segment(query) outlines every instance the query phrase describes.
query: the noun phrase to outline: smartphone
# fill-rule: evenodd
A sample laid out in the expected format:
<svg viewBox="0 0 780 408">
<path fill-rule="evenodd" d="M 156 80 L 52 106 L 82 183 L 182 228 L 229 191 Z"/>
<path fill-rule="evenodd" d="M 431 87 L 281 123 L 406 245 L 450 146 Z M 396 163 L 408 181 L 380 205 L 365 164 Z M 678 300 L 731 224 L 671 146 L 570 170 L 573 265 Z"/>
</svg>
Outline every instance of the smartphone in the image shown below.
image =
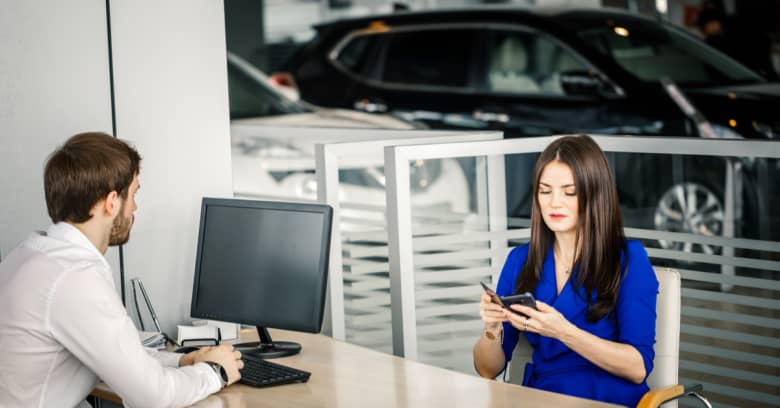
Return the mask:
<svg viewBox="0 0 780 408">
<path fill-rule="evenodd" d="M 500 298 L 505 306 L 509 308 L 510 305 L 515 304 L 520 304 L 533 309 L 536 310 L 536 301 L 534 297 L 530 292 L 526 292 L 526 293 L 502 297 Z"/>
<path fill-rule="evenodd" d="M 523 294 L 511 295 L 502 297 L 497 295 L 488 285 L 481 281 L 480 283 L 485 291 L 491 298 L 492 302 L 497 304 L 504 308 L 521 315 L 525 316 L 525 315 L 510 308 L 510 305 L 518 303 L 536 310 L 536 301 L 533 295 L 529 291 Z"/>
<path fill-rule="evenodd" d="M 507 306 L 502 302 L 501 297 L 496 294 L 490 287 L 483 282 L 480 282 L 480 283 L 487 294 L 491 297 L 491 301 L 496 304 L 500 305 L 501 307 L 506 308 Z"/>
</svg>

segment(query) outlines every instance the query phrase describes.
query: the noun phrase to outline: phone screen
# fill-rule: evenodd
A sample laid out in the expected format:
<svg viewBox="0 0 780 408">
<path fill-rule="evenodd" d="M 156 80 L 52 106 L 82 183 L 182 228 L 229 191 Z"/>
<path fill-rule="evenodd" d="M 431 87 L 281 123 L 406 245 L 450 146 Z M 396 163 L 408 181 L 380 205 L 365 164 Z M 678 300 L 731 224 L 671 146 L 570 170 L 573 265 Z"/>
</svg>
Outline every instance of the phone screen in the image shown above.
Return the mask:
<svg viewBox="0 0 780 408">
<path fill-rule="evenodd" d="M 520 303 L 533 308 L 536 309 L 535 304 L 535 300 L 532 294 L 528 293 L 519 295 L 513 295 L 502 297 L 498 296 L 492 289 L 483 282 L 480 282 L 484 290 L 491 298 L 492 302 L 518 315 L 524 316 L 526 315 L 508 307 L 513 303 Z"/>
<path fill-rule="evenodd" d="M 520 304 L 536 310 L 536 302 L 534 297 L 531 293 L 527 293 L 515 295 L 507 296 L 501 298 L 503 304 L 507 307 L 513 304 Z"/>
</svg>

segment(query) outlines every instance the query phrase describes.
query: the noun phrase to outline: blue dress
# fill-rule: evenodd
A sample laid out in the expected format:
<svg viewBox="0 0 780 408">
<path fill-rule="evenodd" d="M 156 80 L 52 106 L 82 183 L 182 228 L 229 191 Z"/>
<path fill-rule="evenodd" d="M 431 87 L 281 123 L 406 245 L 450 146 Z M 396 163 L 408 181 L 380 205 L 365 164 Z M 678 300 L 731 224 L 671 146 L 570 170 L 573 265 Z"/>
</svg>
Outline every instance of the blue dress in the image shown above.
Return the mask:
<svg viewBox="0 0 780 408">
<path fill-rule="evenodd" d="M 536 298 L 554 307 L 567 319 L 578 327 L 603 339 L 633 345 L 641 354 L 648 376 L 653 367 L 655 335 L 656 301 L 658 283 L 644 247 L 638 241 L 627 241 L 627 265 L 626 274 L 619 291 L 615 309 L 597 322 L 589 323 L 586 318 L 585 290 L 580 287 L 578 296 L 571 281 L 567 282 L 559 295 L 557 291 L 553 252 L 551 248 L 545 258 L 539 282 L 533 293 Z M 532 361 L 526 367 L 523 385 L 539 389 L 634 407 L 648 388 L 646 381 L 636 384 L 611 374 L 595 365 L 570 349 L 558 340 L 532 333 L 524 333 L 533 350 Z M 501 296 L 514 294 L 518 275 L 527 258 L 528 244 L 513 249 L 507 258 L 500 276 L 496 291 Z M 518 341 L 519 331 L 508 323 L 504 323 L 503 350 L 507 361 L 511 360 L 512 352 Z M 572 271 L 572 280 L 576 280 L 577 268 Z M 626 260 L 625 253 L 620 259 L 625 266 Z"/>
</svg>

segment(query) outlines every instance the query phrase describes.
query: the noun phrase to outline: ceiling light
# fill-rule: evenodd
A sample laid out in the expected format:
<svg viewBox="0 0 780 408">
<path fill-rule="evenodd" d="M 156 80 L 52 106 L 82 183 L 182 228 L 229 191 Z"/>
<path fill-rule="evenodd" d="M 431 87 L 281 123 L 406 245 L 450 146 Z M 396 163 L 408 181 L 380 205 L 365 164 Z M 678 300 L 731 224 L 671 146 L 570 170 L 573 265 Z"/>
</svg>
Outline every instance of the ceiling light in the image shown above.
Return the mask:
<svg viewBox="0 0 780 408">
<path fill-rule="evenodd" d="M 655 2 L 656 10 L 660 13 L 665 15 L 668 11 L 668 1 L 666 0 L 656 0 Z"/>
</svg>

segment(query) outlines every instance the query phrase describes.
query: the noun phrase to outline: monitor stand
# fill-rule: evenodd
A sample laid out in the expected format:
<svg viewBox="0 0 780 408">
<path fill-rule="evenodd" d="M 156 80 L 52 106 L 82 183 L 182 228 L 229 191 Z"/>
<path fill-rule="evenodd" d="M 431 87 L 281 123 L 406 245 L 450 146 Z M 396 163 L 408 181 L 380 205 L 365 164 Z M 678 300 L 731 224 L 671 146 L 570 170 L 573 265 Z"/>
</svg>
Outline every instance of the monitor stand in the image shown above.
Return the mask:
<svg viewBox="0 0 780 408">
<path fill-rule="evenodd" d="M 261 326 L 256 326 L 260 342 L 252 342 L 242 343 L 234 345 L 235 349 L 241 351 L 241 353 L 267 359 L 294 355 L 300 352 L 302 347 L 299 343 L 283 341 L 273 341 L 269 333 L 265 327 Z"/>
</svg>

